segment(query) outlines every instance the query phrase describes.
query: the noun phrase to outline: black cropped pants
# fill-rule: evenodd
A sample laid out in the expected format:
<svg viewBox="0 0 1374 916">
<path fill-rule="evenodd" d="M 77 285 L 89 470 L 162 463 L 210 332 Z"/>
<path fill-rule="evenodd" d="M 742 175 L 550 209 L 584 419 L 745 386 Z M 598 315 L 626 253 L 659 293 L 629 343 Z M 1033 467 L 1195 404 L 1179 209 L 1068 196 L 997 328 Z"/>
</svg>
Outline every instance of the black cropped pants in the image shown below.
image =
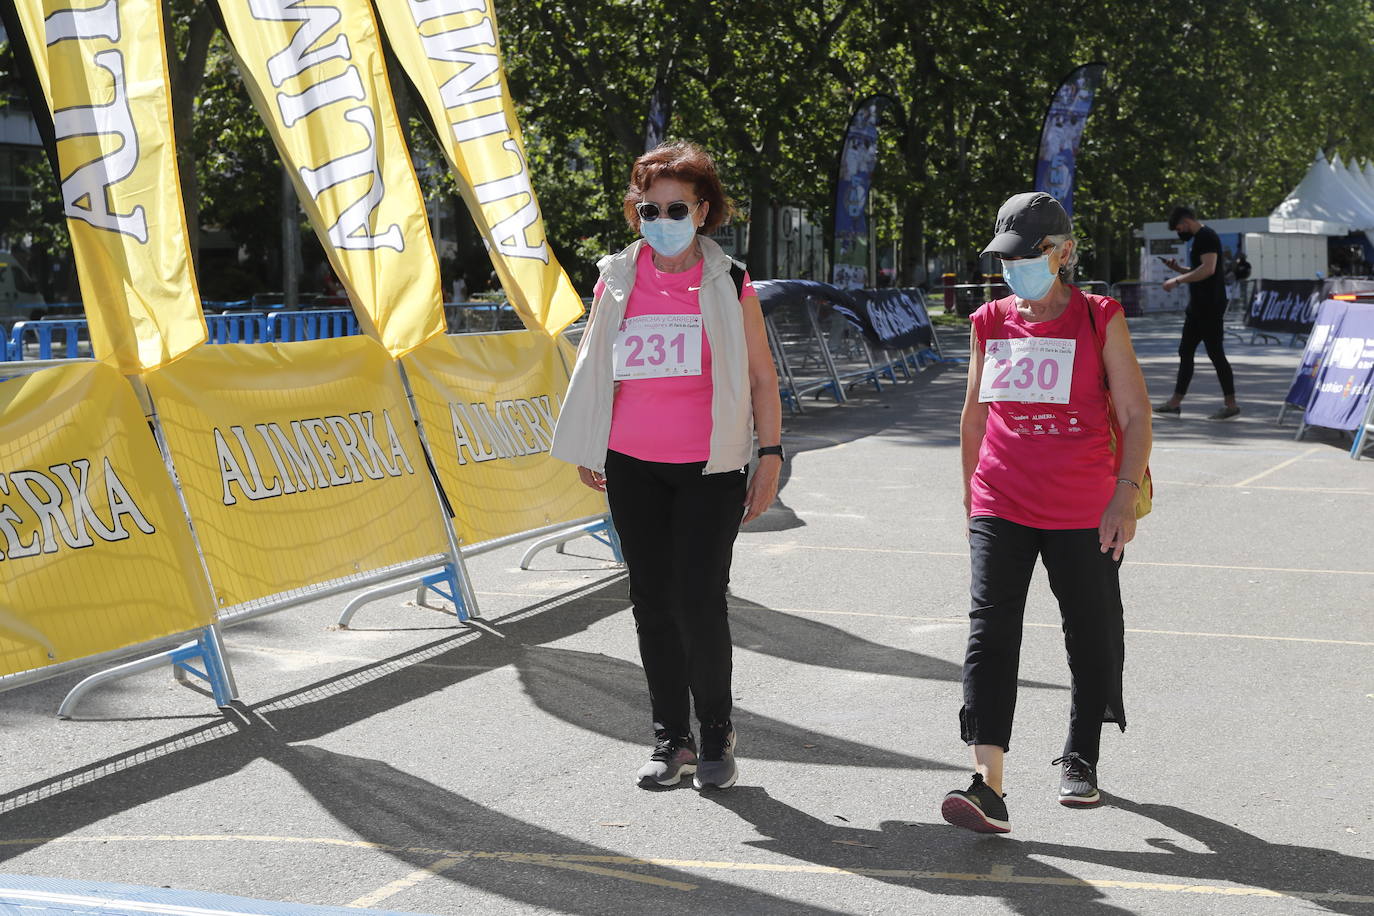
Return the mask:
<svg viewBox="0 0 1374 916">
<path fill-rule="evenodd" d="M 960 712 L 961 736 L 966 743 L 996 745 L 1009 750 L 1017 693 L 1019 660 L 1025 604 L 1037 557 L 1043 562 L 1060 609 L 1071 680 L 1069 728 L 1064 754 L 1076 752 L 1095 766 L 1098 759 L 1102 722 L 1116 722 L 1124 732 L 1126 722 L 1121 699 L 1124 656 L 1124 617 L 1118 578 L 1120 562 L 1101 552 L 1097 529 L 1053 530 L 1035 529 L 994 517 L 975 517 L 969 522 L 972 566 L 970 632 L 963 672 L 964 705 Z"/>
</svg>

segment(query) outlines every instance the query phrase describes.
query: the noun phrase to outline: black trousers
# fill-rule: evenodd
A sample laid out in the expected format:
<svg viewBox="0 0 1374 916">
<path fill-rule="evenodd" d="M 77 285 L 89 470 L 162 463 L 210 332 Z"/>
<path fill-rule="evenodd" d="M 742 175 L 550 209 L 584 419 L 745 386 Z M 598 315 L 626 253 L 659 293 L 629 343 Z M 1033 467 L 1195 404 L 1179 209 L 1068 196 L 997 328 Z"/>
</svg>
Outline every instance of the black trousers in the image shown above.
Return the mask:
<svg viewBox="0 0 1374 916">
<path fill-rule="evenodd" d="M 1009 750 L 1017 692 L 1019 660 L 1025 604 L 1036 558 L 1043 560 L 1052 590 L 1059 602 L 1072 685 L 1069 732 L 1063 753 L 1076 752 L 1093 765 L 1097 764 L 1102 722 L 1116 722 L 1124 732 L 1125 718 L 1121 700 L 1124 653 L 1124 618 L 1118 579 L 1120 562 L 1101 552 L 1097 529 L 1042 530 L 991 517 L 975 517 L 969 522 L 972 570 L 970 632 L 963 674 L 964 705 L 960 712 L 961 734 L 965 743 L 997 745 Z"/>
<path fill-rule="evenodd" d="M 673 464 L 644 461 L 610 450 L 606 463 L 607 496 L 629 573 L 630 592 L 641 657 L 649 688 L 654 727 L 684 735 L 691 732 L 689 696 L 701 724 L 724 724 L 731 712 L 732 649 L 726 598 L 733 546 L 743 515 L 747 483 L 745 470 L 703 475 L 704 462 Z"/>
<path fill-rule="evenodd" d="M 1217 373 L 1223 395 L 1229 398 L 1235 395 L 1233 371 L 1224 353 L 1224 308 L 1205 314 L 1195 314 L 1190 311 L 1186 314 L 1178 353 L 1180 360 L 1174 394 L 1179 397 L 1186 395 L 1194 372 L 1194 356 L 1199 343 L 1204 344 L 1205 350 Z"/>
</svg>

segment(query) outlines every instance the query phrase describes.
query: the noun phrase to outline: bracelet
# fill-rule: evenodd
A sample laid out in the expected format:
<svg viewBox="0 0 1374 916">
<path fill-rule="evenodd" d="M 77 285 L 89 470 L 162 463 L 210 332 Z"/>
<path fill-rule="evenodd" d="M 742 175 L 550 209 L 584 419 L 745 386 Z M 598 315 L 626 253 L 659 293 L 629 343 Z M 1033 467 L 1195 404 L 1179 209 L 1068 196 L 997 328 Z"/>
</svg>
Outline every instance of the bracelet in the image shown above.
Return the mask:
<svg viewBox="0 0 1374 916">
<path fill-rule="evenodd" d="M 1131 479 L 1123 478 L 1116 478 L 1116 484 L 1127 484 L 1133 487 L 1138 491 L 1140 491 L 1141 487 L 1139 483 Z"/>
</svg>

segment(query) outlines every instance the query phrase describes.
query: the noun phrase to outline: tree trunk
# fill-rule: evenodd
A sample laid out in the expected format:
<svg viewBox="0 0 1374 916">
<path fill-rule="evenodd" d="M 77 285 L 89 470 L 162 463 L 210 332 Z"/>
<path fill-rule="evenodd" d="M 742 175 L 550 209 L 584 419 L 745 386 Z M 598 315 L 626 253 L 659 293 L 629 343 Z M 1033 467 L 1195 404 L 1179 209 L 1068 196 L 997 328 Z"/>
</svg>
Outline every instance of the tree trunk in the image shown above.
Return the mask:
<svg viewBox="0 0 1374 916">
<path fill-rule="evenodd" d="M 199 269 L 199 189 L 193 133 L 194 102 L 203 83 L 209 46 L 217 28 L 207 5 L 199 4 L 188 25 L 185 54 L 177 54 L 170 0 L 163 0 L 162 5 L 170 84 L 171 115 L 183 204 L 186 219 L 187 241 L 191 254 L 193 269 Z"/>
</svg>

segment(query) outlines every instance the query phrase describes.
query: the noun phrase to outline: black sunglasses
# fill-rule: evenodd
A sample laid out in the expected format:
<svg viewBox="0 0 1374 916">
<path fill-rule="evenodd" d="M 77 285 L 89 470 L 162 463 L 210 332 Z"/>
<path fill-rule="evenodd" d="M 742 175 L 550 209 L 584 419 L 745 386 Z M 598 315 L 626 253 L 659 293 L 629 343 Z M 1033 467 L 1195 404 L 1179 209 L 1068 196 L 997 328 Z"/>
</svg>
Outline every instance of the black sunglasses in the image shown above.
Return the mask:
<svg viewBox="0 0 1374 916">
<path fill-rule="evenodd" d="M 667 218 L 676 221 L 687 219 L 700 202 L 690 205 L 683 201 L 675 201 L 667 206 L 666 213 Z M 634 206 L 641 220 L 651 222 L 660 218 L 664 213 L 663 209 L 659 204 L 651 202 L 641 202 Z"/>
</svg>

